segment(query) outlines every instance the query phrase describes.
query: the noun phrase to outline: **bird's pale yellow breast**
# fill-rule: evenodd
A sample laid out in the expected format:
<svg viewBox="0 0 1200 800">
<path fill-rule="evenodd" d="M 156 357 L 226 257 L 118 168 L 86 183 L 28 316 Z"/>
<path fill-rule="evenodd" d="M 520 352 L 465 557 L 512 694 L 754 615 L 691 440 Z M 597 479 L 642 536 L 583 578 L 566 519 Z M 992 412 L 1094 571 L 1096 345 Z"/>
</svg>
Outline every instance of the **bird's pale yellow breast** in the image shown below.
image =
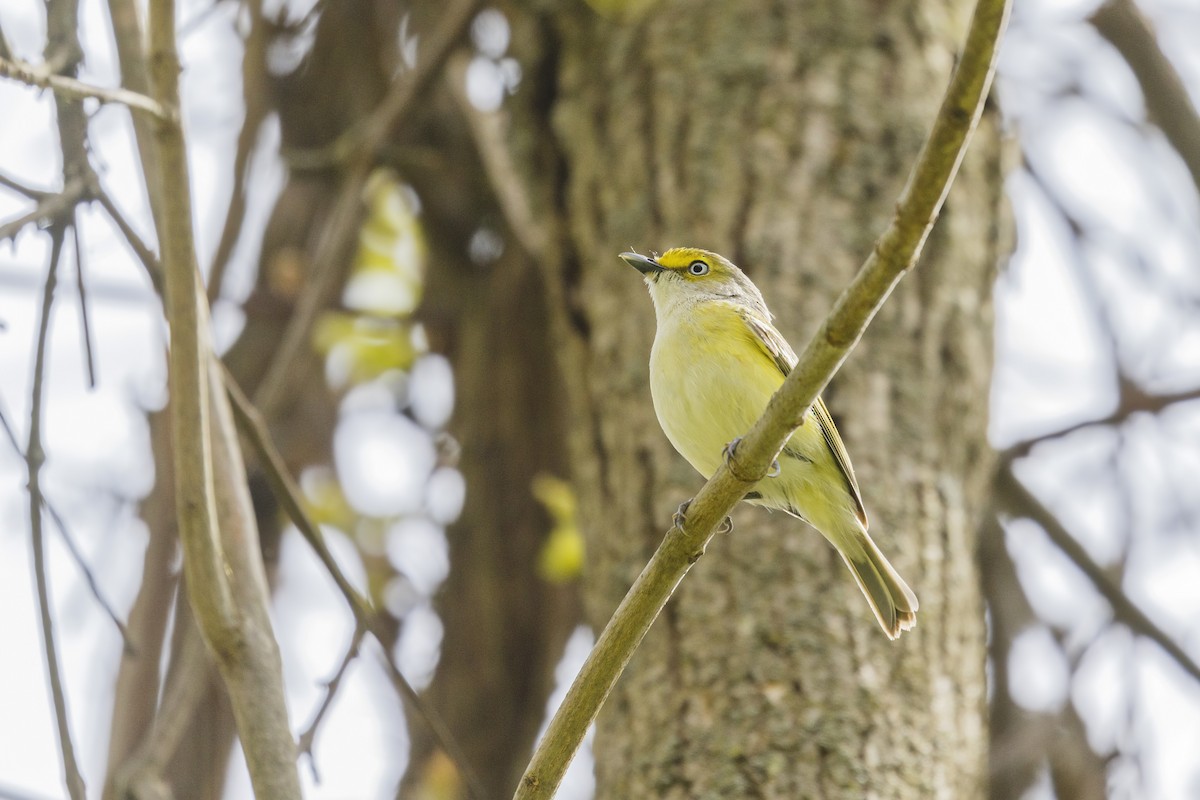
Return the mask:
<svg viewBox="0 0 1200 800">
<path fill-rule="evenodd" d="M 651 390 L 656 414 L 671 443 L 704 477 L 710 477 L 720 465 L 724 446 L 737 436 L 743 435 L 762 413 L 772 394 L 784 381 L 778 368 L 757 344 L 735 308 L 718 300 L 708 300 L 672 309 L 660 317 L 650 359 Z"/>
</svg>

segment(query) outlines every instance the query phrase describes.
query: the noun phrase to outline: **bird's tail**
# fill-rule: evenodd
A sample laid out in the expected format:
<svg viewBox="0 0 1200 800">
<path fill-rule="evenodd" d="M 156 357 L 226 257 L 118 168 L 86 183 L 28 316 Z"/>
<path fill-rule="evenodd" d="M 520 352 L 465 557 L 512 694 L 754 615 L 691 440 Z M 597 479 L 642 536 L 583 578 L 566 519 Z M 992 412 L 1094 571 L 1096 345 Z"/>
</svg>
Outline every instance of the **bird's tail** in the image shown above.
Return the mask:
<svg viewBox="0 0 1200 800">
<path fill-rule="evenodd" d="M 869 603 L 878 621 L 888 638 L 894 640 L 904 631 L 911 630 L 916 624 L 915 614 L 919 606 L 916 596 L 875 544 L 865 529 L 856 525 L 849 530 L 845 530 L 837 548 Z"/>
</svg>

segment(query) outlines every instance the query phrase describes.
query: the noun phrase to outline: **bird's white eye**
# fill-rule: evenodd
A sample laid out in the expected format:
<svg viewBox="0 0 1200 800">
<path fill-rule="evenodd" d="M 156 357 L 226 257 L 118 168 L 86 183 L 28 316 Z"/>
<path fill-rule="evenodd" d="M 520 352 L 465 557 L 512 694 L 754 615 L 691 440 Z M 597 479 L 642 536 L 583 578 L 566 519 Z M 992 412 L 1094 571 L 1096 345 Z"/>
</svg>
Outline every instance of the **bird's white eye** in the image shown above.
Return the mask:
<svg viewBox="0 0 1200 800">
<path fill-rule="evenodd" d="M 709 265 L 705 262 L 701 260 L 695 260 L 689 265 L 688 270 L 692 275 L 701 276 L 707 274 L 709 271 Z"/>
</svg>

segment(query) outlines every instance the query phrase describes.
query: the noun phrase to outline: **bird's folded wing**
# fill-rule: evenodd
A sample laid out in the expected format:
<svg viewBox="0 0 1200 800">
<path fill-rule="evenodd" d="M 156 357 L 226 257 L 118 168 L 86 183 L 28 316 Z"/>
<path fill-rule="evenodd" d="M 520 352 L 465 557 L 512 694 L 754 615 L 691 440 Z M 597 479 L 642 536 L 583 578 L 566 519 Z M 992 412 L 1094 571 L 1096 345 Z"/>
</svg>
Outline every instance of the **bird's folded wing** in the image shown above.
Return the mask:
<svg viewBox="0 0 1200 800">
<path fill-rule="evenodd" d="M 865 528 L 869 524 L 851 461 L 831 416 L 822 399 L 818 397 L 812 408 L 812 413 L 825 441 L 845 479 L 855 504 L 856 515 Z M 784 377 L 788 375 L 797 362 L 797 356 L 787 342 L 768 320 L 764 320 L 750 310 L 739 309 L 739 315 L 745 324 L 752 338 L 758 345 L 775 363 Z"/>
</svg>

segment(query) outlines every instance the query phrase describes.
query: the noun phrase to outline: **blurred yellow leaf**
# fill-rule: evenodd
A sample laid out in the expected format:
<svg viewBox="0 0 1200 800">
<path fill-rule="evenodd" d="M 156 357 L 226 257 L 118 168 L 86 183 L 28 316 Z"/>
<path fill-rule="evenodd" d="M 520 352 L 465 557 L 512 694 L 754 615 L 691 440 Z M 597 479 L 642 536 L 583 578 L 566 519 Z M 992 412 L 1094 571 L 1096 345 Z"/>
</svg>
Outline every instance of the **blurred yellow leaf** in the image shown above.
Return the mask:
<svg viewBox="0 0 1200 800">
<path fill-rule="evenodd" d="M 319 525 L 328 525 L 346 531 L 351 531 L 358 516 L 346 499 L 335 473 L 330 468 L 313 468 L 305 471 L 301 477 L 306 511 L 312 520 Z"/>
<path fill-rule="evenodd" d="M 573 489 L 569 483 L 551 475 L 541 474 L 533 479 L 531 487 L 534 497 L 544 506 L 555 523 L 539 553 L 537 568 L 542 578 L 553 583 L 566 583 L 576 578 L 582 573 L 585 557 L 584 541 L 577 524 L 577 504 Z"/>
<path fill-rule="evenodd" d="M 358 315 L 341 312 L 326 312 L 320 316 L 314 326 L 313 343 L 318 353 L 326 356 L 335 355 L 343 362 L 341 372 L 346 382 L 361 383 L 375 378 L 391 370 L 408 370 L 418 355 L 409 324 L 398 320 L 367 315 Z"/>
<path fill-rule="evenodd" d="M 465 796 L 465 784 L 454 763 L 443 751 L 437 750 L 426 760 L 419 784 L 414 795 L 414 800 L 458 800 Z"/>
<path fill-rule="evenodd" d="M 531 484 L 532 494 L 547 510 L 557 524 L 575 524 L 576 508 L 576 500 L 573 488 L 568 482 L 547 473 L 541 473 L 534 478 Z"/>
<path fill-rule="evenodd" d="M 426 249 L 424 236 L 412 193 L 390 170 L 378 169 L 368 179 L 364 194 L 367 213 L 359 233 L 359 245 L 352 272 L 344 293 L 344 302 L 352 309 L 390 316 L 407 316 L 416 308 L 422 292 Z"/>
</svg>

